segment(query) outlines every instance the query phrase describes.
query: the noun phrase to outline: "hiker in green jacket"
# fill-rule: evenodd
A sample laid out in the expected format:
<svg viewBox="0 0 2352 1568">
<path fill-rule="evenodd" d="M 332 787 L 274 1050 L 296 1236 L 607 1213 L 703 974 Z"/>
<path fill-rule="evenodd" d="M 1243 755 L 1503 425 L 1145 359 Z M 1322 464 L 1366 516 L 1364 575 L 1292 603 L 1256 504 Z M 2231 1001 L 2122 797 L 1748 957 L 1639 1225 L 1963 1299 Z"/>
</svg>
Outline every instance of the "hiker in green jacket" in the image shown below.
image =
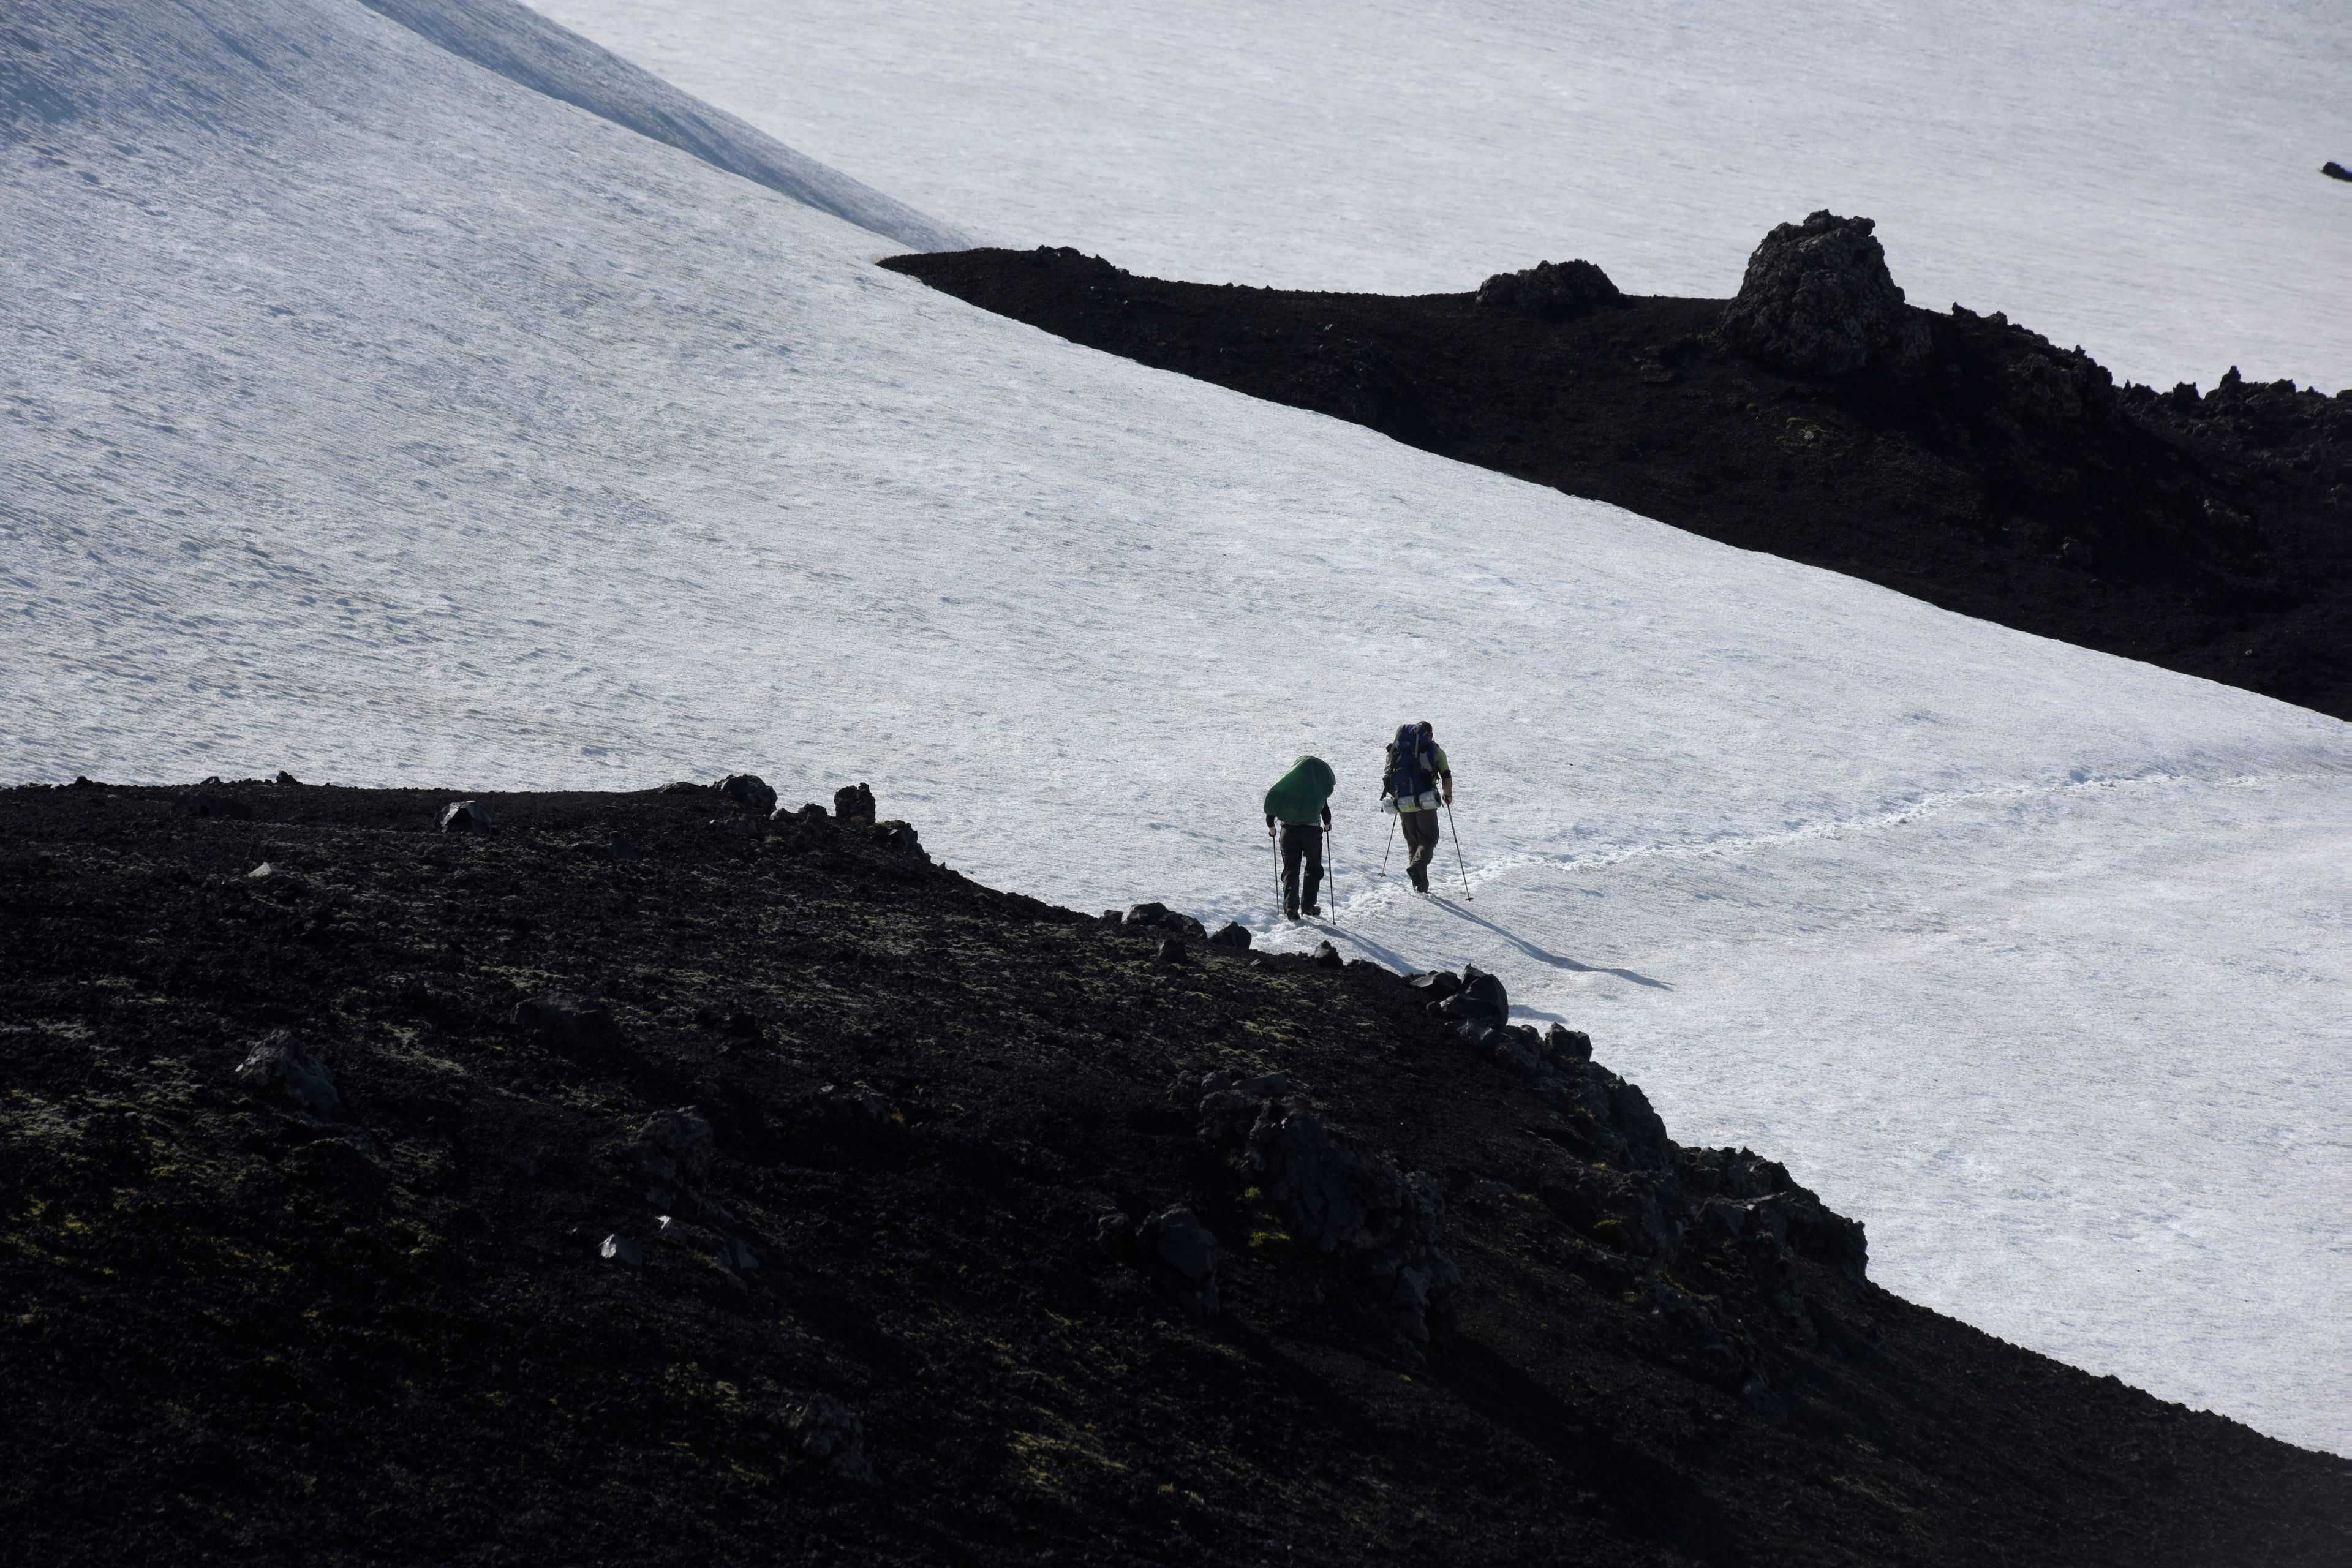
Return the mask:
<svg viewBox="0 0 2352 1568">
<path fill-rule="evenodd" d="M 1268 790 L 1264 801 L 1268 837 L 1279 835 L 1282 871 L 1281 883 L 1286 916 L 1296 921 L 1301 914 L 1320 915 L 1318 897 L 1324 873 L 1324 839 L 1332 821 L 1328 803 L 1337 784 L 1332 769 L 1318 757 L 1302 755 L 1289 771 Z"/>
</svg>

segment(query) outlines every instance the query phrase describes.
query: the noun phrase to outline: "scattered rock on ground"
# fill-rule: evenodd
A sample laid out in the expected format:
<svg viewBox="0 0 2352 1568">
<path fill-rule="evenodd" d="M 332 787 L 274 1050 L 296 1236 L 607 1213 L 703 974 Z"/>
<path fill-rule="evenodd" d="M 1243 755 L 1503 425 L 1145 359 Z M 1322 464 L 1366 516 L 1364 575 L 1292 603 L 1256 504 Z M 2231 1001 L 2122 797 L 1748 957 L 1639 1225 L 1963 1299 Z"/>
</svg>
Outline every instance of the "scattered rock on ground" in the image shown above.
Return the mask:
<svg viewBox="0 0 2352 1568">
<path fill-rule="evenodd" d="M 1559 1063 L 1568 1069 L 1537 1089 L 1572 1117 L 1581 1114 L 1580 1130 L 1614 1163 L 1638 1169 L 1665 1169 L 1675 1152 L 1659 1118 L 1642 1089 L 1597 1063 L 1588 1060 Z"/>
<path fill-rule="evenodd" d="M 1750 257 L 1739 292 L 1724 312 L 1721 328 L 1724 339 L 1743 354 L 1781 370 L 1805 375 L 1844 375 L 1872 364 L 1906 373 L 1917 368 L 1929 353 L 1930 339 L 1925 317 L 1906 306 L 1904 292 L 1892 279 L 1872 219 L 1841 217 L 1821 209 L 1799 224 L 1782 224 L 1771 230 Z"/>
<path fill-rule="evenodd" d="M 1493 1047 L 1494 1057 L 1497 1063 L 1531 1076 L 1543 1073 L 1546 1064 L 1540 1039 L 1531 1027 L 1521 1026 L 1503 1028 L 1497 1031 L 1498 1039 Z"/>
<path fill-rule="evenodd" d="M 1269 1109 L 1272 1103 L 1291 1094 L 1291 1079 L 1282 1073 L 1246 1078 L 1231 1070 L 1206 1075 L 1196 1087 L 1180 1081 L 1177 1090 L 1180 1099 L 1189 1090 L 1199 1095 L 1195 1113 L 1197 1135 L 1213 1145 L 1234 1148 L 1242 1144 L 1262 1114 Z"/>
<path fill-rule="evenodd" d="M 1532 268 L 1490 276 L 1477 290 L 1476 300 L 1481 309 L 1515 311 L 1558 322 L 1624 303 L 1623 296 L 1599 265 L 1580 258 L 1562 263 L 1540 262 Z"/>
<path fill-rule="evenodd" d="M 640 1172 L 657 1182 L 650 1201 L 667 1201 L 660 1188 L 668 1187 L 674 1195 L 698 1193 L 709 1173 L 715 1154 L 715 1136 L 710 1123 L 693 1107 L 654 1111 L 637 1130 L 628 1144 L 629 1155 Z"/>
<path fill-rule="evenodd" d="M 845 786 L 835 792 L 833 813 L 842 823 L 863 822 L 870 825 L 876 821 L 877 808 L 874 795 L 868 784 L 862 782 L 854 785 Z"/>
<path fill-rule="evenodd" d="M 1206 931 L 1202 922 L 1193 917 L 1170 910 L 1164 905 L 1154 900 L 1135 904 L 1128 911 L 1122 923 L 1127 928 L 1165 930 L 1176 935 L 1192 940 L 1205 940 Z"/>
<path fill-rule="evenodd" d="M 236 1080 L 249 1092 L 263 1098 L 286 1101 L 316 1116 L 332 1115 L 341 1106 L 341 1097 L 330 1069 L 287 1032 L 279 1030 L 257 1045 L 236 1070 Z"/>
<path fill-rule="evenodd" d="M 764 817 L 774 810 L 777 799 L 776 792 L 756 774 L 734 774 L 724 778 L 717 787 L 721 795 Z"/>
<path fill-rule="evenodd" d="M 1249 929 L 1235 921 L 1228 921 L 1206 939 L 1211 946 L 1247 951 L 1253 943 L 1253 934 Z"/>
<path fill-rule="evenodd" d="M 1343 966 L 1345 961 L 1333 943 L 1327 940 L 1318 943 L 1310 955 L 1311 962 L 1320 966 L 1330 968 L 1339 968 Z"/>
<path fill-rule="evenodd" d="M 879 823 L 874 830 L 877 842 L 927 863 L 929 858 L 919 843 L 917 828 L 903 820 L 895 819 Z"/>
<path fill-rule="evenodd" d="M 1407 984 L 1429 995 L 1433 1002 L 1442 1001 L 1460 992 L 1462 985 L 1461 977 L 1448 971 L 1435 971 L 1409 977 Z"/>
<path fill-rule="evenodd" d="M 1572 1031 L 1555 1022 L 1546 1030 L 1546 1049 L 1555 1059 L 1564 1061 L 1591 1061 L 1592 1047 L 1589 1035 L 1581 1031 Z"/>
<path fill-rule="evenodd" d="M 254 816 L 251 805 L 235 797 L 202 790 L 183 794 L 176 802 L 176 811 L 184 816 L 252 821 Z"/>
<path fill-rule="evenodd" d="M 1405 1173 L 1387 1156 L 1295 1100 L 1261 1115 L 1249 1135 L 1246 1158 L 1266 1198 L 1281 1210 L 1300 1239 L 1341 1259 L 1370 1301 L 1408 1342 L 1423 1344 L 1450 1316 L 1451 1300 L 1463 1278 L 1457 1265 L 1443 1250 L 1444 1204 L 1434 1182 L 1423 1173 Z"/>
<path fill-rule="evenodd" d="M 633 1268 L 642 1268 L 644 1260 L 642 1248 L 639 1243 L 629 1237 L 615 1233 L 606 1237 L 600 1246 L 599 1254 L 602 1258 Z"/>
<path fill-rule="evenodd" d="M 1701 1228 L 1756 1247 L 1767 1242 L 1795 1255 L 1841 1269 L 1857 1281 L 1867 1277 L 1867 1240 L 1864 1224 L 1829 1209 L 1814 1193 L 1795 1182 L 1784 1166 L 1745 1148 L 1675 1150 L 1674 1170 L 1678 1184 L 1691 1200 L 1695 1219 Z"/>
<path fill-rule="evenodd" d="M 1457 1021 L 1477 1021 L 1499 1026 L 1508 1019 L 1507 992 L 1499 978 L 1466 963 L 1458 979 L 1458 985 L 1433 1008 L 1442 1016 Z"/>
</svg>

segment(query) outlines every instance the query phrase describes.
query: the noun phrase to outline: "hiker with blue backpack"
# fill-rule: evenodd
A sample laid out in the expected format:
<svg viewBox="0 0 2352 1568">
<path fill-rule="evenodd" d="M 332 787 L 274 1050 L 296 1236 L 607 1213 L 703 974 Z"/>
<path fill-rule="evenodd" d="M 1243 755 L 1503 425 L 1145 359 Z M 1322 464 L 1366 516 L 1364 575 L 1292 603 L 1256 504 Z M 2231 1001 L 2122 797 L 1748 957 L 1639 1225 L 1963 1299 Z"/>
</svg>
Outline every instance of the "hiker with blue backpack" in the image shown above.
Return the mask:
<svg viewBox="0 0 2352 1568">
<path fill-rule="evenodd" d="M 1427 868 L 1440 840 L 1439 811 L 1453 803 L 1453 775 L 1445 752 L 1434 742 L 1433 724 L 1426 721 L 1401 725 L 1389 746 L 1384 778 L 1382 809 L 1396 814 L 1409 851 L 1406 871 L 1416 890 L 1430 892 Z"/>
<path fill-rule="evenodd" d="M 1299 756 L 1292 768 L 1268 790 L 1264 802 L 1268 836 L 1276 837 L 1279 823 L 1280 886 L 1286 917 L 1296 921 L 1301 915 L 1320 916 L 1318 898 L 1324 874 L 1324 845 L 1332 820 L 1328 802 L 1337 784 L 1332 768 L 1317 756 Z"/>
</svg>

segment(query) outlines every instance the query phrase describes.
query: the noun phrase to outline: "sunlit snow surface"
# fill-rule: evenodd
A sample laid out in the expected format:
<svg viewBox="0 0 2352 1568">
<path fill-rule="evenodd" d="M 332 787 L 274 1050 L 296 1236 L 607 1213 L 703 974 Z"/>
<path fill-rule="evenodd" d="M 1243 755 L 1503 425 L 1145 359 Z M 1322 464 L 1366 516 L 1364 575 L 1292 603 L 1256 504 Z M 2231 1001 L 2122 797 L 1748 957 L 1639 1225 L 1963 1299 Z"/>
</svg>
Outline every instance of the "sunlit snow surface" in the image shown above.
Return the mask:
<svg viewBox="0 0 2352 1568">
<path fill-rule="evenodd" d="M 1877 217 L 1896 279 L 1918 305 L 1999 310 L 2146 383 L 2212 382 L 2233 363 L 2251 377 L 2352 386 L 2352 189 L 2317 173 L 2327 158 L 2352 164 L 2352 35 L 2341 0 L 1819 0 L 1800 5 L 1760 0 L 541 0 L 538 8 L 803 149 L 931 212 L 1034 243 L 1073 244 L 1145 273 L 1202 280 L 1396 292 L 1464 290 L 1494 271 L 1580 255 L 1633 292 L 1727 296 L 1765 230 L 1821 206 Z"/>
<path fill-rule="evenodd" d="M 2347 1266 L 2352 749 L 2344 724 L 2238 692 L 1941 614 L 1902 597 L 1409 451 L 1365 432 L 1089 353 L 872 268 L 874 237 L 448 57 L 347 0 L 109 8 L 59 1 L 45 68 L 72 70 L 0 141 L 0 777 L 163 779 L 274 771 L 353 783 L 627 785 L 751 768 L 797 801 L 860 777 L 960 870 L 1087 909 L 1147 898 L 1265 922 L 1272 867 L 1254 813 L 1274 773 L 1310 746 L 1339 767 L 1344 942 L 1402 964 L 1472 958 L 1507 973 L 1524 1009 L 1586 1026 L 1686 1142 L 1744 1140 L 1868 1223 L 1879 1280 L 2016 1341 L 2308 1443 L 2352 1450 L 2352 1267 Z M 1368 808 L 1379 736 L 1425 713 L 1454 752 L 1475 901 L 1424 904 L 1365 878 L 1383 822 Z"/>
</svg>

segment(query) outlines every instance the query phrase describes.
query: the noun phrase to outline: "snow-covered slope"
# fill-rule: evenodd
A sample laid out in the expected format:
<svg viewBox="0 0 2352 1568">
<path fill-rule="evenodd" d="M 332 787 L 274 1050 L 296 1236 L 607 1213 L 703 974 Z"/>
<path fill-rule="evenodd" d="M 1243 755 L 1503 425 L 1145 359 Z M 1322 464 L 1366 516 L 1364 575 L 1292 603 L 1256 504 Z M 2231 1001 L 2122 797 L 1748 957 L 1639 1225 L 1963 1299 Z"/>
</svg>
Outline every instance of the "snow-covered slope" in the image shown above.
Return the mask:
<svg viewBox="0 0 2352 1568">
<path fill-rule="evenodd" d="M 910 200 L 1164 277 L 1395 292 L 1465 289 L 1493 271 L 1582 255 L 1633 292 L 1727 296 L 1764 230 L 1821 206 L 1876 216 L 1896 279 L 1921 306 L 1997 309 L 2151 384 L 2212 381 L 2234 363 L 2251 378 L 2352 384 L 2352 190 L 2316 173 L 2326 158 L 2352 163 L 2352 37 L 2336 0 L 2103 0 L 2099 3 L 1687 0 L 1298 0 L 1295 3 L 1038 0 L 976 6 L 946 0 L 536 0 L 540 9 L 698 94 Z"/>
<path fill-rule="evenodd" d="M 971 238 L 803 155 L 558 26 L 515 0 L 361 0 L 363 4 L 457 55 L 530 88 L 699 157 L 709 163 L 918 250 L 957 249 L 972 244 Z"/>
<path fill-rule="evenodd" d="M 1522 1003 L 1594 1028 L 1603 1057 L 1646 1082 L 1681 1137 L 1745 1136 L 1870 1224 L 1880 1279 L 2027 1343 L 2307 1442 L 2352 1449 L 2347 1267 L 2347 876 L 2352 851 L 2352 748 L 2344 725 L 2236 691 L 2034 639 L 1402 448 L 1366 432 L 1086 353 L 874 269 L 875 236 L 461 60 L 349 0 L 58 5 L 12 14 L 0 205 L 0 778 L 171 778 L 274 771 L 356 782 L 623 785 L 751 767 L 798 800 L 862 776 L 953 866 L 1086 908 L 1150 898 L 1263 920 L 1268 868 L 1256 796 L 1299 749 L 1338 764 L 1349 928 L 1381 952 L 1507 966 Z M 1460 768 L 1475 903 L 1409 904 L 1360 879 L 1381 823 L 1367 807 L 1378 738 L 1414 713 L 1437 719 Z"/>
</svg>

